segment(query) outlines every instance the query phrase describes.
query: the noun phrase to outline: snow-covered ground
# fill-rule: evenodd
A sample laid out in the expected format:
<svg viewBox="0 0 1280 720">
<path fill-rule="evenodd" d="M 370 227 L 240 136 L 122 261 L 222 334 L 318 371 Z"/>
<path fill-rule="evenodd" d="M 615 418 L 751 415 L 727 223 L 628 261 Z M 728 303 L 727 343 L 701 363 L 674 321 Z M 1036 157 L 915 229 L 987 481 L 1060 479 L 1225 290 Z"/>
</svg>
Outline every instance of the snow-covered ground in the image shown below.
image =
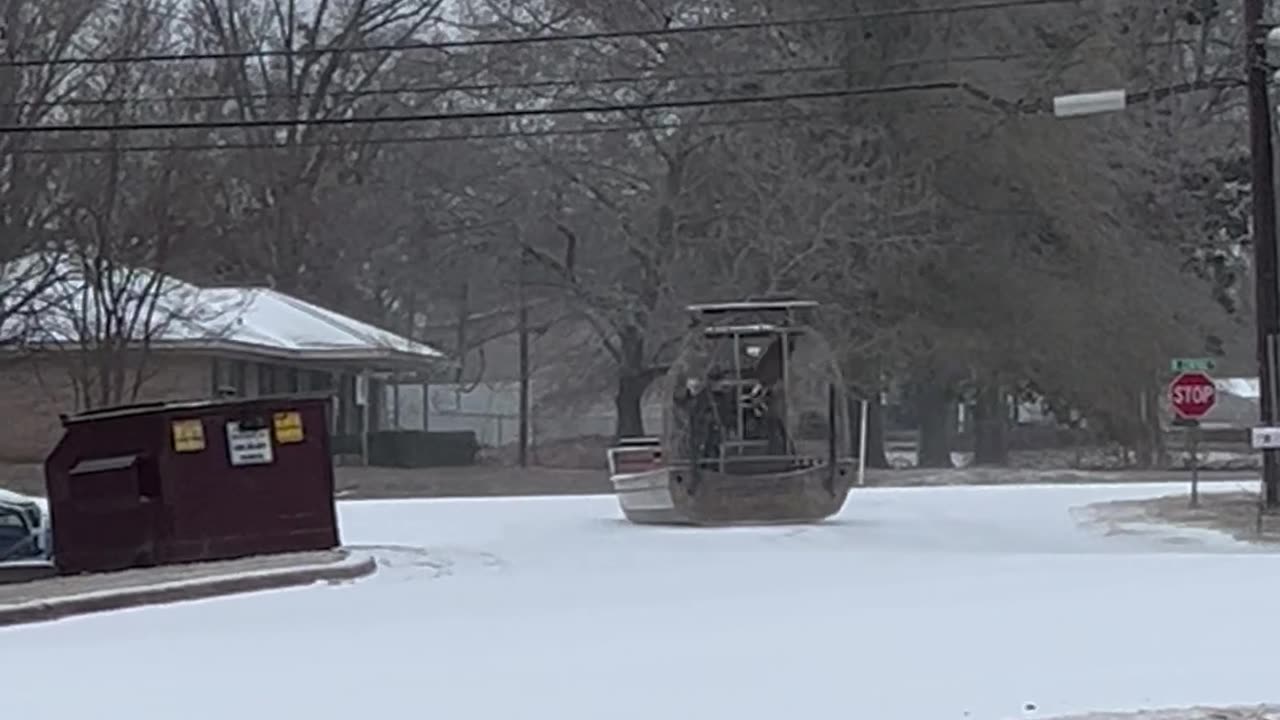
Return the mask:
<svg viewBox="0 0 1280 720">
<path fill-rule="evenodd" d="M 855 492 L 839 519 L 821 526 L 708 530 L 644 528 L 623 523 L 610 497 L 361 502 L 342 505 L 345 540 L 371 548 L 385 563 L 378 576 L 349 586 L 311 588 L 129 611 L 0 631 L 0 668 L 7 716 L 61 720 L 89 715 L 127 716 L 136 720 L 296 718 L 610 720 L 836 718 L 993 720 L 1172 706 L 1250 704 L 1280 700 L 1265 598 L 1280 596 L 1280 555 L 1203 530 L 1105 536 L 1104 529 L 1078 526 L 1070 509 L 1099 501 L 1169 494 L 1184 486 L 1074 486 L 883 489 Z"/>
</svg>

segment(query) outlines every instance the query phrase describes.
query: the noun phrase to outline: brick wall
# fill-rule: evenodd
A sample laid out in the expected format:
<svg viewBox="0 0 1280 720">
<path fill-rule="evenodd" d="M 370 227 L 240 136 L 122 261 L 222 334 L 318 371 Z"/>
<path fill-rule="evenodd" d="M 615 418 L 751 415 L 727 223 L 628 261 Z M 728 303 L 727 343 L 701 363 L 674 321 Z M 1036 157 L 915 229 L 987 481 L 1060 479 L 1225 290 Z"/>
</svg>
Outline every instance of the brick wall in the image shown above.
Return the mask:
<svg viewBox="0 0 1280 720">
<path fill-rule="evenodd" d="M 0 407 L 4 421 L 0 425 L 0 462 L 41 462 L 62 435 L 58 413 L 69 413 L 77 410 L 73 383 L 63 361 L 47 357 L 0 363 Z M 148 359 L 150 367 L 139 401 L 190 399 L 209 397 L 211 388 L 211 362 L 207 357 L 155 354 Z"/>
</svg>

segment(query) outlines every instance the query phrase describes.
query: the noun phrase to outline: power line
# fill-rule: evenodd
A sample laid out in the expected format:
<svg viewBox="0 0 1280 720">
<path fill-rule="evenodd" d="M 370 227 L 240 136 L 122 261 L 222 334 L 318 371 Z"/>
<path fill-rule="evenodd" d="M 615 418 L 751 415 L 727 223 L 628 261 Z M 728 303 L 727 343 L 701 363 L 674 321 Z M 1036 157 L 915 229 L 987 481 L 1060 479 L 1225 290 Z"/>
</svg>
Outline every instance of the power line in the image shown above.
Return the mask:
<svg viewBox="0 0 1280 720">
<path fill-rule="evenodd" d="M 305 140 L 285 145 L 259 142 L 170 144 L 131 144 L 114 147 L 102 144 L 18 149 L 11 150 L 16 155 L 75 155 L 127 153 L 241 151 L 245 150 L 286 151 L 301 147 L 342 147 L 428 144 L 440 142 L 461 142 L 522 139 L 563 136 L 584 136 L 634 133 L 691 128 L 745 126 L 844 117 L 841 111 L 794 113 L 759 117 L 718 120 L 701 120 L 694 123 L 656 123 L 648 125 L 632 124 L 577 128 L 564 128 L 528 131 L 504 131 L 431 135 L 390 136 L 344 140 L 327 139 L 319 140 Z"/>
<path fill-rule="evenodd" d="M 125 96 L 102 98 L 75 98 L 45 102 L 41 101 L 0 103 L 0 107 L 12 106 L 35 107 L 63 107 L 182 102 L 211 102 L 245 100 L 266 100 L 308 98 L 320 95 L 337 98 L 354 98 L 454 92 L 482 92 L 500 90 L 518 90 L 632 83 L 715 79 L 844 71 L 844 66 L 830 64 L 693 73 L 673 73 L 653 75 L 624 75 L 587 78 L 563 78 L 515 82 L 447 83 L 353 90 L 305 91 L 291 95 L 287 93 L 257 92 L 242 94 L 230 92 L 165 96 L 161 95 L 131 97 Z"/>
<path fill-rule="evenodd" d="M 615 75 L 589 78 L 561 78 L 513 82 L 443 83 L 349 90 L 332 90 L 325 92 L 305 91 L 295 94 L 268 92 L 255 92 L 244 94 L 229 92 L 168 95 L 121 96 L 102 98 L 69 98 L 52 101 L 17 101 L 0 103 L 0 107 L 52 108 L 57 107 L 91 107 L 120 104 L 131 105 L 171 103 L 221 102 L 246 100 L 261 101 L 309 98 L 319 95 L 337 98 L 359 98 L 454 92 L 483 92 L 505 90 L 531 90 L 543 88 L 564 88 L 594 85 L 701 80 L 747 77 L 768 77 L 782 75 L 803 75 L 830 72 L 847 72 L 848 67 L 838 64 L 819 64 L 689 73 Z M 1024 51 L 914 58 L 891 61 L 884 66 L 888 69 L 988 62 L 999 62 L 1042 56 L 1039 52 Z M 1142 46 L 1183 44 L 1159 41 Z M 1100 46 L 1088 50 L 1105 50 L 1116 48 Z"/>
<path fill-rule="evenodd" d="M 145 54 L 9 60 L 0 63 L 0 68 L 19 68 L 224 60 L 239 60 L 257 58 L 313 56 L 336 54 L 354 54 L 433 50 L 445 52 L 458 49 L 620 39 L 634 39 L 658 37 L 675 37 L 683 35 L 808 26 L 864 20 L 940 15 L 1031 7 L 1080 4 L 1083 0 L 982 0 L 968 4 L 905 8 L 819 17 L 759 20 L 704 25 L 532 36 L 481 38 L 462 40 L 363 45 L 339 47 L 282 49 L 266 49 L 218 52 Z"/>
<path fill-rule="evenodd" d="M 678 99 L 640 103 L 607 103 L 561 107 L 466 111 L 443 113 L 302 119 L 217 120 L 186 122 L 156 122 L 104 123 L 73 125 L 0 126 L 0 134 L 52 134 L 56 133 L 174 131 L 250 128 L 286 128 L 302 126 L 332 126 L 377 125 L 400 123 L 443 122 L 459 120 L 507 119 L 600 113 L 620 113 L 651 110 L 670 110 L 809 100 L 818 100 L 942 90 L 968 90 L 970 86 L 955 82 L 923 82 L 918 83 L 824 90 L 802 91 L 788 93 L 712 98 Z"/>
</svg>

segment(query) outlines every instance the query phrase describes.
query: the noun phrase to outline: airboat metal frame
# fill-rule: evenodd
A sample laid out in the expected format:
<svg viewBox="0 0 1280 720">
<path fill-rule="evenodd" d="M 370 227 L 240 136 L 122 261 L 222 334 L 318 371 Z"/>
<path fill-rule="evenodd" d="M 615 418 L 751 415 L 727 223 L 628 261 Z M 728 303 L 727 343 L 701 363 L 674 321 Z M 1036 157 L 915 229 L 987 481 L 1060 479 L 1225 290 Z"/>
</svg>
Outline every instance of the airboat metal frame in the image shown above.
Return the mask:
<svg viewBox="0 0 1280 720">
<path fill-rule="evenodd" d="M 608 470 L 623 513 L 632 522 L 650 524 L 711 525 L 808 523 L 824 520 L 841 510 L 853 483 L 856 460 L 841 453 L 849 444 L 841 441 L 849 426 L 842 382 L 836 373 L 827 385 L 825 452 L 820 456 L 802 454 L 788 424 L 792 381 L 791 356 L 800 337 L 816 332 L 798 317 L 818 307 L 816 302 L 800 300 L 772 300 L 689 305 L 694 321 L 690 331 L 712 342 L 730 342 L 734 360 L 732 377 L 713 379 L 690 394 L 705 392 L 706 402 L 719 403 L 731 392 L 734 421 L 728 436 L 716 433 L 716 458 L 699 455 L 702 445 L 691 433 L 686 457 L 672 457 L 662 438 L 653 436 L 624 438 L 607 451 Z M 747 439 L 745 389 L 761 390 L 761 380 L 748 380 L 742 364 L 744 338 L 780 338 L 778 379 L 769 385 L 780 385 L 781 453 L 769 451 L 768 440 Z M 672 396 L 667 398 L 670 413 L 686 412 L 692 429 L 694 409 L 678 409 Z M 740 315 L 755 315 L 754 322 L 714 322 Z M 702 411 L 719 414 L 720 405 L 706 405 Z M 759 320 L 760 314 L 776 316 L 767 322 Z"/>
</svg>

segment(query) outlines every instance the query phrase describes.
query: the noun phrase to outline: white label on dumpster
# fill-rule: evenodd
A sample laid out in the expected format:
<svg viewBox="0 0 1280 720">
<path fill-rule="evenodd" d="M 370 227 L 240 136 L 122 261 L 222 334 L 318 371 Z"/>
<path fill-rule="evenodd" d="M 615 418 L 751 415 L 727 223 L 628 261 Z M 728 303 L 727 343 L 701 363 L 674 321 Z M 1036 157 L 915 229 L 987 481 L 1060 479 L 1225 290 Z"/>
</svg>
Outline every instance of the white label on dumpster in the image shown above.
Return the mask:
<svg viewBox="0 0 1280 720">
<path fill-rule="evenodd" d="M 270 464 L 273 460 L 273 452 L 270 427 L 255 429 L 242 429 L 237 421 L 227 422 L 226 428 L 227 438 L 231 465 L 236 466 Z"/>
</svg>

